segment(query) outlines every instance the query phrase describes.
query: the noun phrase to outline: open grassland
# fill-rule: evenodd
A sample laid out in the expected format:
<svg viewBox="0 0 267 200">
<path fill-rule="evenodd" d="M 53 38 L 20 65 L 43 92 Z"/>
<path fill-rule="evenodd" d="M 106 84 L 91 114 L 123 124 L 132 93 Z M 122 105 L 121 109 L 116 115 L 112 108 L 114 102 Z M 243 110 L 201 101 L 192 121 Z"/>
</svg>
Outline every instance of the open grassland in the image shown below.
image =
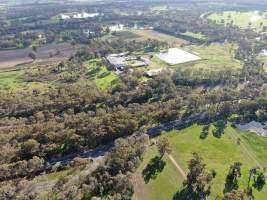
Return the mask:
<svg viewBox="0 0 267 200">
<path fill-rule="evenodd" d="M 213 71 L 219 71 L 227 68 L 233 70 L 238 70 L 242 69 L 242 63 L 234 58 L 234 55 L 237 48 L 237 46 L 232 44 L 226 43 L 222 44 L 216 43 L 214 43 L 210 45 L 193 45 L 185 46 L 183 49 L 191 53 L 195 54 L 201 58 L 202 59 L 197 61 L 176 65 L 170 66 L 175 68 L 200 69 L 206 70 L 206 72 Z M 167 66 L 166 64 L 162 66 Z"/>
<path fill-rule="evenodd" d="M 89 70 L 87 74 L 89 75 L 91 79 L 95 81 L 96 84 L 100 89 L 105 90 L 113 84 L 118 80 L 118 75 L 114 73 L 116 72 L 110 71 L 106 68 L 108 67 L 102 65 L 101 60 L 102 59 L 95 59 L 85 62 L 85 67 Z"/>
<path fill-rule="evenodd" d="M 181 35 L 188 36 L 199 40 L 203 40 L 206 39 L 206 36 L 200 33 L 186 32 L 185 33 L 181 33 Z"/>
<path fill-rule="evenodd" d="M 208 16 L 208 20 L 209 19 L 217 23 L 227 24 L 231 24 L 231 22 L 235 25 L 241 28 L 252 28 L 256 30 L 257 31 L 262 31 L 262 28 L 267 25 L 267 20 L 266 13 L 262 12 L 254 11 L 246 12 L 226 11 L 228 12 L 218 13 L 214 13 Z"/>
<path fill-rule="evenodd" d="M 183 44 L 189 43 L 188 42 L 182 39 L 180 39 L 176 37 L 166 34 L 162 33 L 152 30 L 136 30 L 132 29 L 131 32 L 136 34 L 140 36 L 143 39 L 152 39 L 164 42 L 167 42 L 169 45 L 174 46 L 181 46 Z"/>
<path fill-rule="evenodd" d="M 168 10 L 168 6 L 166 5 L 156 5 L 158 6 L 154 6 L 149 9 L 152 11 L 167 11 Z"/>
<path fill-rule="evenodd" d="M 188 51 L 186 52 L 192 53 L 200 57 L 202 59 L 200 60 L 171 66 L 166 63 L 155 56 L 154 56 L 150 65 L 154 67 L 152 68 L 161 67 L 168 67 L 186 69 L 200 69 L 204 70 L 208 73 L 210 71 L 219 71 L 225 69 L 237 70 L 241 70 L 242 68 L 242 63 L 234 58 L 234 55 L 237 48 L 237 46 L 232 44 L 226 43 L 222 44 L 216 43 L 212 43 L 214 44 L 206 45 L 189 45 L 184 47 L 183 50 Z"/>
<path fill-rule="evenodd" d="M 119 38 L 121 40 L 128 41 L 137 40 L 135 41 L 140 41 L 150 39 L 157 40 L 159 41 L 168 43 L 171 46 L 180 46 L 183 44 L 187 44 L 188 42 L 182 39 L 166 34 L 158 32 L 159 31 L 144 29 L 129 29 L 122 31 L 114 33 L 115 34 L 104 35 L 106 36 L 102 37 L 102 40 L 111 40 L 115 38 Z"/>
<path fill-rule="evenodd" d="M 217 174 L 213 182 L 209 199 L 214 199 L 217 195 L 222 196 L 224 188 L 225 180 L 230 165 L 237 161 L 242 162 L 242 175 L 238 182 L 240 188 L 245 188 L 248 181 L 248 173 L 249 169 L 258 165 L 265 168 L 267 165 L 267 156 L 266 152 L 267 146 L 267 139 L 250 133 L 243 133 L 228 125 L 220 137 L 215 134 L 216 128 L 212 125 L 210 126 L 207 137 L 203 139 L 199 138 L 204 127 L 196 124 L 190 127 L 182 130 L 175 130 L 164 134 L 159 137 L 168 137 L 172 150 L 172 154 L 176 161 L 182 168 L 185 172 L 187 169 L 187 163 L 192 157 L 192 152 L 197 152 L 203 157 L 208 169 L 216 169 Z M 166 164 L 162 171 L 145 183 L 144 179 L 140 178 L 140 183 L 137 183 L 140 187 L 136 186 L 136 197 L 145 190 L 149 194 L 144 198 L 147 200 L 153 199 L 164 200 L 172 199 L 176 192 L 182 189 L 182 177 L 166 157 L 165 158 Z M 149 147 L 144 161 L 138 171 L 136 176 L 142 177 L 142 172 L 147 166 L 151 159 L 157 155 L 156 147 Z M 267 191 L 266 185 L 259 193 L 256 189 L 252 190 L 256 200 L 266 199 Z M 241 138 L 241 143 L 239 146 L 237 143 L 238 138 Z M 139 188 L 143 185 L 143 191 Z"/>
<path fill-rule="evenodd" d="M 21 90 L 28 91 L 37 90 L 42 91 L 46 91 L 50 86 L 51 85 L 47 83 L 37 82 L 27 82 L 22 79 L 23 74 L 24 76 L 25 70 L 21 69 L 17 69 L 19 70 L 5 71 L 0 71 L 0 92 L 1 90 L 10 91 L 23 91 Z"/>
<path fill-rule="evenodd" d="M 194 66 L 194 68 L 202 69 L 208 69 L 212 70 L 228 68 L 231 69 L 241 69 L 242 67 L 240 61 L 236 60 L 234 57 L 237 46 L 232 44 L 227 43 L 221 44 L 217 43 L 213 43 L 213 44 L 206 46 L 208 45 L 199 45 L 201 46 L 193 45 L 188 48 L 194 53 L 194 52 L 203 59 L 202 60 L 202 61 L 197 62 Z"/>
<path fill-rule="evenodd" d="M 23 71 L 21 70 L 16 70 L 12 71 L 0 71 L 0 89 L 7 89 L 14 88 L 18 85 L 19 85 L 21 81 L 19 79 L 19 75 L 20 77 L 23 73 Z"/>
</svg>

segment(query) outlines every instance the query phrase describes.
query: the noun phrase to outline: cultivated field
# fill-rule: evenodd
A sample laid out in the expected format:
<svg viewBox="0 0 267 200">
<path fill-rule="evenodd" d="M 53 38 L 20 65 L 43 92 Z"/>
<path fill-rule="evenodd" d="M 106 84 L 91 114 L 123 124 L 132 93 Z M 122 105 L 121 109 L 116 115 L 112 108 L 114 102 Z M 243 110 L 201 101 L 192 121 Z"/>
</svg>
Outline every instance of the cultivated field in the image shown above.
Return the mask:
<svg viewBox="0 0 267 200">
<path fill-rule="evenodd" d="M 71 44 L 66 43 L 63 43 L 59 44 L 51 44 L 47 45 L 37 48 L 37 58 L 35 61 L 36 63 L 54 61 L 59 61 L 67 59 L 69 57 L 74 54 L 80 47 L 81 49 L 81 45 L 72 46 Z M 0 69 L 5 69 L 14 67 L 20 65 L 33 62 L 33 60 L 29 57 L 29 53 L 32 52 L 32 48 L 24 48 L 26 49 L 22 49 L 10 50 L 0 51 Z"/>
<path fill-rule="evenodd" d="M 263 27 L 267 25 L 267 22 L 266 13 L 257 11 L 244 12 L 228 11 L 227 12 L 219 13 L 214 13 L 208 16 L 208 20 L 209 19 L 216 22 L 216 23 L 229 24 L 230 24 L 232 21 L 233 25 L 239 26 L 241 28 L 252 28 L 256 30 L 257 31 L 262 31 Z"/>
<path fill-rule="evenodd" d="M 233 128 L 229 124 L 222 135 L 215 134 L 218 129 L 213 125 L 210 126 L 207 137 L 201 139 L 200 136 L 204 126 L 194 125 L 190 127 L 179 131 L 178 130 L 172 131 L 162 135 L 161 137 L 168 137 L 173 152 L 171 153 L 175 160 L 186 173 L 187 169 L 187 163 L 192 157 L 192 152 L 197 152 L 203 157 L 208 169 L 214 169 L 217 173 L 212 185 L 210 197 L 207 199 L 214 199 L 217 195 L 222 196 L 224 188 L 225 180 L 230 165 L 239 160 L 242 164 L 242 177 L 237 180 L 241 189 L 247 187 L 248 176 L 248 172 L 250 168 L 258 166 L 263 167 L 267 167 L 267 157 L 266 153 L 267 147 L 267 139 L 250 133 L 245 133 Z M 183 177 L 168 157 L 164 156 L 165 165 L 161 172 L 153 173 L 153 170 L 149 172 L 146 171 L 146 178 L 142 174 L 150 161 L 151 164 L 153 158 L 158 155 L 156 148 L 153 146 L 148 150 L 143 163 L 138 170 L 135 177 L 136 184 L 135 185 L 136 189 L 135 200 L 139 199 L 150 200 L 155 199 L 160 200 L 173 199 L 174 195 L 182 188 Z M 255 199 L 265 199 L 267 193 L 267 189 L 265 186 L 262 191 L 258 192 L 255 188 L 253 192 Z M 240 145 L 236 144 L 239 137 L 242 140 Z"/>
</svg>

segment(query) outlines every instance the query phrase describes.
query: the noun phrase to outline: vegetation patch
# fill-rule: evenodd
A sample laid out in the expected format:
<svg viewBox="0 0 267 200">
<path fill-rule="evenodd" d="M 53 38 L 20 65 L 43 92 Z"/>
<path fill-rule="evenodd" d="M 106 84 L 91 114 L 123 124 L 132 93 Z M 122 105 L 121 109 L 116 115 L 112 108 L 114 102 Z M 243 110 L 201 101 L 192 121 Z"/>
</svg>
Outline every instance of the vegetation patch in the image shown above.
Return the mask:
<svg viewBox="0 0 267 200">
<path fill-rule="evenodd" d="M 108 70 L 106 66 L 105 66 L 101 63 L 101 59 L 92 59 L 94 60 L 87 61 L 85 64 L 86 68 L 90 71 L 87 72 L 87 75 L 93 80 L 94 80 L 97 86 L 102 89 L 105 90 L 116 82 L 117 79 L 118 81 L 118 76 L 115 72 Z"/>
<path fill-rule="evenodd" d="M 19 75 L 20 77 L 23 73 L 23 71 L 21 70 L 15 70 L 13 71 L 6 71 L 0 72 L 0 89 L 10 89 L 15 88 L 20 82 L 21 84 L 21 80 L 19 80 Z"/>
</svg>

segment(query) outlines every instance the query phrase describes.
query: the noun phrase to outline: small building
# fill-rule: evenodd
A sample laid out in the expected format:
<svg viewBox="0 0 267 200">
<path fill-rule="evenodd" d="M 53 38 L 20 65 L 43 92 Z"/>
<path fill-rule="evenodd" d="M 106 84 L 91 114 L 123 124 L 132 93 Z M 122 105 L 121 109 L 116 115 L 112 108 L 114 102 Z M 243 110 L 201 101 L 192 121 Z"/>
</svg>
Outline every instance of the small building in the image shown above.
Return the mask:
<svg viewBox="0 0 267 200">
<path fill-rule="evenodd" d="M 152 77 L 156 76 L 162 72 L 164 70 L 161 68 L 157 68 L 159 69 L 153 69 L 145 72 L 145 74 L 146 76 L 151 78 Z"/>
<path fill-rule="evenodd" d="M 124 59 L 126 58 L 121 55 L 123 54 L 108 54 L 110 55 L 106 56 L 107 61 L 117 70 L 119 71 L 123 71 L 125 67 L 127 64 L 126 60 Z"/>
<path fill-rule="evenodd" d="M 90 35 L 94 35 L 95 33 L 95 32 L 88 30 L 90 29 L 87 29 L 83 30 L 83 32 L 84 34 L 89 36 Z"/>
<path fill-rule="evenodd" d="M 122 24 L 118 24 L 110 26 L 109 25 L 109 30 L 112 32 L 123 31 L 124 29 L 124 25 Z"/>
<path fill-rule="evenodd" d="M 106 56 L 106 60 L 113 66 L 116 71 L 120 71 L 120 72 L 124 71 L 125 67 L 127 66 L 131 68 L 144 67 L 148 66 L 150 64 L 150 60 L 146 58 L 133 55 L 129 55 L 126 51 L 126 53 L 114 54 L 110 54 Z"/>
<path fill-rule="evenodd" d="M 63 20 L 69 19 L 72 18 L 68 15 L 64 14 L 60 14 L 59 17 L 59 18 Z"/>
<path fill-rule="evenodd" d="M 146 63 L 140 60 L 136 60 L 131 64 L 130 65 L 130 66 L 135 68 L 138 67 L 143 67 L 148 66 Z"/>
<path fill-rule="evenodd" d="M 267 49 L 263 49 L 260 53 L 260 55 L 265 56 L 267 56 Z"/>
</svg>

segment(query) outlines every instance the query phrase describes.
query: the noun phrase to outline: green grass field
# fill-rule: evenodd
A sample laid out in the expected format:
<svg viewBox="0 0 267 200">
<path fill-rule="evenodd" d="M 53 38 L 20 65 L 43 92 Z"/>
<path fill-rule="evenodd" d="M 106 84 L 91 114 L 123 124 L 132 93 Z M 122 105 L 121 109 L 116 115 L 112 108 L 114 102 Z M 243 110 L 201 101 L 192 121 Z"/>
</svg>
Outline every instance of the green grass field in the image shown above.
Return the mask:
<svg viewBox="0 0 267 200">
<path fill-rule="evenodd" d="M 100 89 L 105 90 L 109 87 L 118 79 L 118 75 L 113 72 L 114 71 L 109 71 L 106 67 L 101 64 L 101 59 L 95 59 L 85 62 L 85 64 L 86 68 L 89 70 L 87 74 L 88 74 L 91 79 L 95 81 L 96 84 Z"/>
<path fill-rule="evenodd" d="M 259 162 L 262 167 L 267 167 L 267 156 L 266 152 L 267 146 L 267 139 L 250 133 L 242 133 L 228 125 L 220 139 L 213 135 L 214 126 L 210 126 L 209 134 L 206 139 L 200 139 L 200 135 L 203 127 L 198 125 L 194 125 L 190 127 L 182 130 L 175 130 L 167 133 L 162 136 L 168 138 L 172 148 L 172 154 L 175 159 L 186 172 L 187 168 L 187 163 L 192 157 L 192 152 L 197 152 L 203 157 L 208 169 L 215 169 L 217 173 L 212 185 L 210 197 L 207 199 L 214 199 L 217 195 L 222 196 L 226 177 L 230 165 L 237 161 L 242 162 L 242 177 L 238 180 L 240 188 L 245 188 L 248 180 L 248 171 L 251 167 L 255 167 Z M 182 177 L 165 156 L 166 164 L 162 172 L 154 179 L 152 179 L 146 184 L 143 179 L 138 179 L 141 181 L 136 185 L 140 185 L 140 187 L 136 187 L 136 200 L 140 194 L 144 192 L 148 193 L 144 200 L 156 199 L 159 200 L 167 200 L 172 198 L 176 192 L 182 188 Z M 149 147 L 143 163 L 138 170 L 137 173 L 140 177 L 143 170 L 151 159 L 157 154 L 155 147 Z M 265 199 L 267 192 L 267 187 L 266 185 L 260 193 L 254 189 L 253 192 L 256 200 L 260 200 Z M 237 145 L 237 138 L 241 138 L 241 144 Z M 139 188 L 143 186 L 143 191 Z"/>
<path fill-rule="evenodd" d="M 235 52 L 238 46 L 227 43 L 221 44 L 217 43 L 213 43 L 213 44 L 206 46 L 208 45 L 199 45 L 201 46 L 193 45 L 189 46 L 189 50 L 196 53 L 203 59 L 194 63 L 193 67 L 198 69 L 213 70 L 218 70 L 227 68 L 232 69 L 240 69 L 242 68 L 242 64 L 237 60 L 234 57 Z"/>
<path fill-rule="evenodd" d="M 43 92 L 48 90 L 49 87 L 51 87 L 51 84 L 46 82 L 27 82 L 22 79 L 26 69 L 18 69 L 16 70 L 4 71 L 0 71 L 0 91 L 23 91 L 21 90 L 27 91 L 38 90 Z"/>
<path fill-rule="evenodd" d="M 23 71 L 21 70 L 15 70 L 13 71 L 0 71 L 0 89 L 10 89 L 14 88 L 20 84 L 22 82 L 19 79 L 19 75 L 20 77 L 23 73 Z"/>
<path fill-rule="evenodd" d="M 233 25 L 239 26 L 241 28 L 249 28 L 249 27 L 254 29 L 257 31 L 261 31 L 263 26 L 267 26 L 267 22 L 266 13 L 258 12 L 256 11 L 244 12 L 226 11 L 228 12 L 218 13 L 214 13 L 208 16 L 208 19 L 215 21 L 217 23 L 222 23 L 226 25 L 227 24 L 231 23 L 231 21 L 233 21 Z"/>
<path fill-rule="evenodd" d="M 238 46 L 227 43 L 221 44 L 217 43 L 213 43 L 213 44 L 206 46 L 208 45 L 192 45 L 186 46 L 183 48 L 184 50 L 195 54 L 202 58 L 200 59 L 202 60 L 175 65 L 170 66 L 154 56 L 151 65 L 155 66 L 168 67 L 186 69 L 202 69 L 207 71 L 219 71 L 227 68 L 233 70 L 238 70 L 242 69 L 242 63 L 234 58 L 234 54 Z"/>
<path fill-rule="evenodd" d="M 181 35 L 187 36 L 197 39 L 202 40 L 206 39 L 206 36 L 200 33 L 186 32 L 185 33 L 181 33 Z"/>
</svg>

